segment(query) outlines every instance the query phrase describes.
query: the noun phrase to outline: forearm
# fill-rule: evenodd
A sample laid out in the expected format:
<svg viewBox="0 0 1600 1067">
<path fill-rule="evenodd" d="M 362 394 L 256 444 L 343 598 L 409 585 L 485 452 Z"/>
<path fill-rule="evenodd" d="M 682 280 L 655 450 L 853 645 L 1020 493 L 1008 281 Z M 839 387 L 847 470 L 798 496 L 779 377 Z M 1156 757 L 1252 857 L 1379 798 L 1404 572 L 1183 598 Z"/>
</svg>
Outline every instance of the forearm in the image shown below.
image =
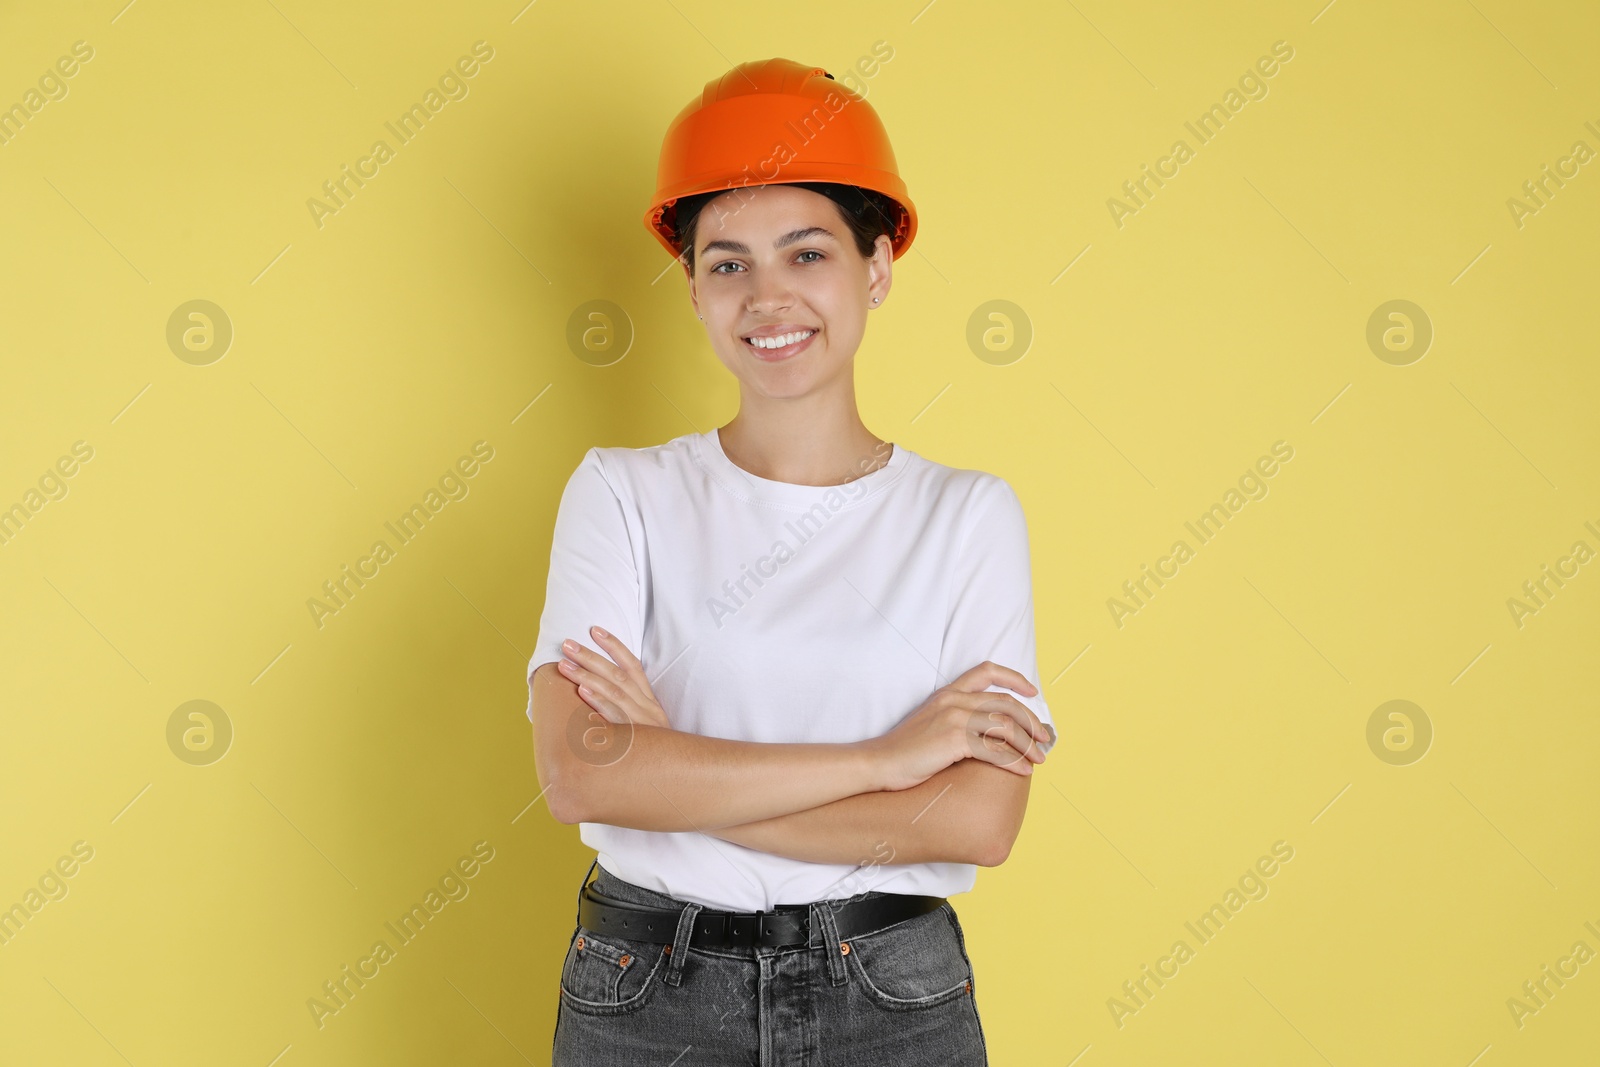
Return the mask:
<svg viewBox="0 0 1600 1067">
<path fill-rule="evenodd" d="M 625 758 L 609 766 L 583 765 L 578 776 L 581 820 L 646 830 L 711 832 L 726 826 L 778 817 L 828 804 L 875 787 L 872 769 L 862 748 L 852 744 L 790 744 L 750 742 L 713 738 L 658 727 L 636 726 Z"/>
<path fill-rule="evenodd" d="M 960 760 L 917 786 L 905 790 L 864 792 L 806 810 L 714 830 L 710 835 L 765 852 L 807 862 L 860 864 L 949 862 L 990 864 L 995 856 L 1005 856 L 1016 833 L 1010 801 L 1016 785 L 996 776 L 1014 777 L 1010 772 L 974 758 Z"/>
<path fill-rule="evenodd" d="M 535 763 L 552 814 L 563 823 L 592 822 L 659 832 L 707 831 L 799 812 L 878 788 L 879 764 L 865 743 L 778 744 L 721 739 L 649 725 L 613 725 L 573 703 L 579 700 L 573 683 L 542 669 L 533 677 Z"/>
</svg>

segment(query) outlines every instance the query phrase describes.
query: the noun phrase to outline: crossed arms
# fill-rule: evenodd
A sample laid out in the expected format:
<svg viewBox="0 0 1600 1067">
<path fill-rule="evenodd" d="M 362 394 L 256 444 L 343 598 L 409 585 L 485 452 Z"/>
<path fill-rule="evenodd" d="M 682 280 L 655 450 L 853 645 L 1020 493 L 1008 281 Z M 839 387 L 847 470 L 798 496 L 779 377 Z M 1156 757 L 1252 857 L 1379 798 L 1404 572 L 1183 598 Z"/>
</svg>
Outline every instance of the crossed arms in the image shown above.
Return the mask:
<svg viewBox="0 0 1600 1067">
<path fill-rule="evenodd" d="M 603 720 L 579 695 L 577 685 L 548 662 L 530 677 L 536 770 L 553 816 L 563 823 L 594 822 L 665 832 L 697 831 L 750 848 L 803 861 L 846 864 L 952 862 L 997 866 L 1007 858 L 1025 814 L 1030 778 L 977 758 L 962 758 L 910 788 L 891 788 L 871 743 L 780 744 L 712 738 L 641 723 L 619 725 Z"/>
</svg>

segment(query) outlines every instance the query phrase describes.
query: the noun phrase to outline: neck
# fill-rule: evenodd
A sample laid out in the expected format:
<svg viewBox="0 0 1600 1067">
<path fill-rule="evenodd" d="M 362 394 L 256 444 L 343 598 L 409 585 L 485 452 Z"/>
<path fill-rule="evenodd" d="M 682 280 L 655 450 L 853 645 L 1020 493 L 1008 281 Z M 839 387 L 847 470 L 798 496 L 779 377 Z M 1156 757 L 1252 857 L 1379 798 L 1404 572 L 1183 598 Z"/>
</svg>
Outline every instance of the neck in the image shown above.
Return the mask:
<svg viewBox="0 0 1600 1067">
<path fill-rule="evenodd" d="M 757 419 L 745 407 L 717 433 L 724 452 L 735 465 L 761 478 L 800 485 L 825 486 L 845 484 L 888 464 L 893 446 L 874 435 L 865 427 L 854 405 L 825 412 L 806 412 L 792 406 L 768 403 Z"/>
</svg>

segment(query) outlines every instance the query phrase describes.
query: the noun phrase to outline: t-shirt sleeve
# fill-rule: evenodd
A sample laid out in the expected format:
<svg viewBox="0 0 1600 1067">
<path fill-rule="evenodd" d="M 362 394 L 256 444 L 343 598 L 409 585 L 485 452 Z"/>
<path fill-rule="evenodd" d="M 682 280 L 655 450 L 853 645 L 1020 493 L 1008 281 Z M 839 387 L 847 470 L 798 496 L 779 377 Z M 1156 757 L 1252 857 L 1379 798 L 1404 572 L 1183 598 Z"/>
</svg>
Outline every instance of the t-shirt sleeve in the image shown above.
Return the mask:
<svg viewBox="0 0 1600 1067">
<path fill-rule="evenodd" d="M 528 679 L 541 664 L 562 659 L 561 642 L 569 638 L 603 655 L 607 655 L 588 630 L 597 625 L 615 636 L 636 656 L 642 656 L 641 637 L 643 629 L 641 583 L 622 502 L 608 479 L 598 449 L 590 448 L 571 475 L 562 494 L 554 526 L 546 593 L 535 648 L 527 667 Z M 527 717 L 532 720 L 532 695 L 530 690 Z"/>
<path fill-rule="evenodd" d="M 939 666 L 942 686 L 986 660 L 1019 671 L 1039 688 L 1038 696 L 1029 696 L 1001 685 L 990 685 L 985 691 L 1008 693 L 1033 711 L 1047 727 L 1052 739 L 1040 747 L 1047 753 L 1058 738 L 1038 674 L 1029 541 L 1025 516 L 1017 494 L 1005 480 L 992 475 L 976 492 L 963 541 L 954 562 L 954 584 Z"/>
</svg>

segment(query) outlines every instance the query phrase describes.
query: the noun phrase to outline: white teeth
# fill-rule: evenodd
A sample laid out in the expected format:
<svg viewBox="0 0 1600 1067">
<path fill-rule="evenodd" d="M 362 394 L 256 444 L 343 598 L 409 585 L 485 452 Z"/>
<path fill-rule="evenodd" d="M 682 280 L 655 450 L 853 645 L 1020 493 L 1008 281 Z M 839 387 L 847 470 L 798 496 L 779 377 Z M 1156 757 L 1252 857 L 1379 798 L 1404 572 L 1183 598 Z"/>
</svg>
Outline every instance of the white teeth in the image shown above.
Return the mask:
<svg viewBox="0 0 1600 1067">
<path fill-rule="evenodd" d="M 774 349 L 793 344 L 810 336 L 816 331 L 800 331 L 770 338 L 747 338 L 746 342 L 756 347 L 767 349 Z"/>
</svg>

